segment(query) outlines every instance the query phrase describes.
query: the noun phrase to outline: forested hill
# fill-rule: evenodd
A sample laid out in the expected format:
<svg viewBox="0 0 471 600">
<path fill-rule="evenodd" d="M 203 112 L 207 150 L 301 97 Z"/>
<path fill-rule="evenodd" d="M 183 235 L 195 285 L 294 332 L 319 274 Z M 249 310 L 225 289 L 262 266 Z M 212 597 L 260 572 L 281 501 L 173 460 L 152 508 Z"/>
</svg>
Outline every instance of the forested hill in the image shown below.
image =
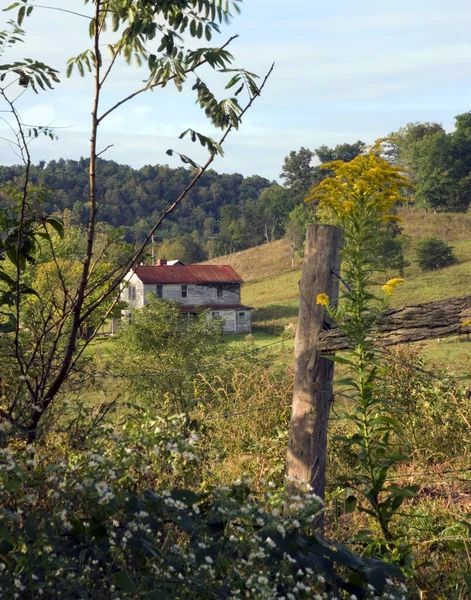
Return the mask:
<svg viewBox="0 0 471 600">
<path fill-rule="evenodd" d="M 99 220 L 115 227 L 124 227 L 127 240 L 134 240 L 142 238 L 156 218 L 182 191 L 191 180 L 191 171 L 183 167 L 174 169 L 164 165 L 149 165 L 136 169 L 108 160 L 99 160 L 98 177 L 98 195 L 100 199 Z M 243 177 L 239 174 L 219 174 L 210 169 L 159 231 L 159 239 L 174 238 L 195 232 L 207 238 L 218 233 L 222 206 L 241 207 L 248 203 L 257 201 L 261 191 L 273 183 L 260 176 Z M 75 221 L 84 224 L 88 221 L 88 160 L 82 158 L 78 160 L 53 160 L 47 164 L 43 161 L 32 169 L 32 181 L 45 184 L 51 191 L 50 197 L 43 208 L 46 213 L 61 212 L 65 209 L 71 210 Z M 0 171 L 0 182 L 5 183 L 21 176 L 23 169 L 19 166 L 9 167 L 1 166 Z"/>
</svg>

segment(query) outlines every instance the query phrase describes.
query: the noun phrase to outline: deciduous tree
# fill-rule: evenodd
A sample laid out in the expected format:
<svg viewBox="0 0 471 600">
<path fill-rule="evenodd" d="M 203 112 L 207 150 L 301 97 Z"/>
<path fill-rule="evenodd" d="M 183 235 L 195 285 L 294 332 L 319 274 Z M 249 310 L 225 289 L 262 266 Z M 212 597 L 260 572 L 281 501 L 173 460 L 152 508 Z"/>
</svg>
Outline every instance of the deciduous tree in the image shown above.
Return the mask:
<svg viewBox="0 0 471 600">
<path fill-rule="evenodd" d="M 83 326 L 103 303 L 112 301 L 102 320 L 107 318 L 116 303 L 121 281 L 131 266 L 139 260 L 155 231 L 195 185 L 217 156 L 223 155 L 222 147 L 229 133 L 240 126 L 242 117 L 259 95 L 264 84 L 258 85 L 254 74 L 233 66 L 233 57 L 228 48 L 236 36 L 232 36 L 222 46 L 186 46 L 184 39 L 211 41 L 213 34 L 229 21 L 233 12 L 238 10 L 239 0 L 222 4 L 217 0 L 84 0 L 84 11 L 77 22 L 86 24 L 85 34 L 91 38 L 90 46 L 67 62 L 66 76 L 77 70 L 82 77 L 91 77 L 91 123 L 88 169 L 88 224 L 86 234 L 86 248 L 80 264 L 78 283 L 71 288 L 67 284 L 60 261 L 54 260 L 57 277 L 63 287 L 64 304 L 59 318 L 51 307 L 42 311 L 40 333 L 27 345 L 20 343 L 25 326 L 21 320 L 24 291 L 22 287 L 23 245 L 28 220 L 39 208 L 33 201 L 30 176 L 31 162 L 28 146 L 30 138 L 41 134 L 54 135 L 48 128 L 39 126 L 27 132 L 15 103 L 18 87 L 44 91 L 58 81 L 57 71 L 41 63 L 29 59 L 1 66 L 0 92 L 13 123 L 16 145 L 24 164 L 19 195 L 14 198 L 18 219 L 15 252 L 11 259 L 15 265 L 14 287 L 15 323 L 13 335 L 13 354 L 20 377 L 18 386 L 2 408 L 2 418 L 15 422 L 34 439 L 42 418 L 76 367 L 88 340 L 82 343 L 80 335 Z M 104 274 L 100 274 L 99 265 L 106 251 L 97 249 L 96 240 L 101 198 L 99 194 L 100 165 L 98 156 L 104 152 L 99 143 L 99 129 L 109 116 L 136 97 L 152 90 L 156 91 L 172 83 L 178 91 L 189 85 L 195 93 L 197 102 L 213 126 L 223 131 L 218 141 L 190 128 L 179 136 L 201 145 L 208 150 L 208 160 L 201 166 L 187 155 L 169 149 L 168 154 L 176 154 L 193 169 L 191 180 L 155 221 L 140 244 L 118 264 Z M 133 61 L 146 66 L 147 74 L 142 86 L 128 91 L 121 99 L 104 107 L 104 92 L 110 75 L 118 64 L 123 61 L 129 64 Z M 3 32 L 0 39 L 3 48 L 20 39 L 24 32 L 20 28 L 32 11 L 55 9 L 34 4 L 32 0 L 22 0 L 9 7 L 17 12 L 17 22 L 11 34 Z M 229 78 L 226 88 L 234 92 L 230 97 L 218 100 L 199 75 L 202 66 L 225 74 Z M 105 30 L 115 38 L 108 46 L 110 60 L 105 63 L 103 45 Z M 243 92 L 248 96 L 245 107 L 238 102 Z"/>
</svg>

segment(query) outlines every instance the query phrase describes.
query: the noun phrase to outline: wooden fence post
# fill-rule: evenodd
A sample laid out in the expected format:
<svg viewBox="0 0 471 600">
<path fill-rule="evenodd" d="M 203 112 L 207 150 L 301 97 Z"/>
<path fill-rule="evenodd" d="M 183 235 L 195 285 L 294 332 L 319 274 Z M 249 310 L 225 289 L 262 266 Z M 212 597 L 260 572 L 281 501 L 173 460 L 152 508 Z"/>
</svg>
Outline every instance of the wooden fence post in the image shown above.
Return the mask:
<svg viewBox="0 0 471 600">
<path fill-rule="evenodd" d="M 319 335 L 325 327 L 324 320 L 325 307 L 316 304 L 317 294 L 328 294 L 331 305 L 336 305 L 338 297 L 339 281 L 334 273 L 339 274 L 340 268 L 340 251 L 342 243 L 342 233 L 339 228 L 327 225 L 308 225 L 300 285 L 300 305 L 294 352 L 295 364 L 293 399 L 286 468 L 286 475 L 311 484 L 315 493 L 324 499 L 328 421 L 333 397 L 334 362 L 320 356 L 317 347 Z M 317 527 L 323 528 L 323 518 L 316 522 Z"/>
</svg>

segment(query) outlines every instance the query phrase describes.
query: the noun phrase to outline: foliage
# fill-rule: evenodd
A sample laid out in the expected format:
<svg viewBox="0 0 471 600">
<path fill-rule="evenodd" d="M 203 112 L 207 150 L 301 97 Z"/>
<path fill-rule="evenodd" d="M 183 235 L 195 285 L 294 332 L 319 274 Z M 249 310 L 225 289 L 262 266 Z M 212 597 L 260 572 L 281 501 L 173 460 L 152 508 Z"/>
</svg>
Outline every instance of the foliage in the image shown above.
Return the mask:
<svg viewBox="0 0 471 600">
<path fill-rule="evenodd" d="M 304 252 L 304 243 L 306 235 L 306 231 L 307 225 L 318 221 L 317 213 L 313 210 L 311 205 L 303 203 L 295 207 L 289 214 L 289 220 L 286 229 L 286 237 L 288 241 L 290 250 L 290 255 L 292 262 L 292 266 L 294 266 L 294 259 L 296 255 L 303 256 Z"/>
<path fill-rule="evenodd" d="M 281 175 L 279 176 L 285 180 L 285 185 L 301 197 L 301 199 L 305 198 L 311 188 L 315 185 L 319 184 L 329 174 L 327 170 L 322 170 L 321 165 L 337 160 L 349 162 L 361 153 L 366 145 L 362 142 L 358 141 L 352 144 L 348 143 L 340 144 L 333 148 L 323 145 L 318 148 L 314 151 L 301 147 L 299 151 L 291 151 L 289 155 L 285 157 Z"/>
<path fill-rule="evenodd" d="M 185 234 L 178 238 L 169 238 L 157 247 L 157 256 L 160 258 L 170 260 L 175 259 L 180 260 L 186 264 L 193 263 L 197 263 L 206 260 L 207 256 L 203 247 L 203 243 L 197 235 L 191 234 Z"/>
<path fill-rule="evenodd" d="M 255 487 L 266 478 L 273 482 L 278 490 L 284 487 L 286 446 L 289 421 L 289 408 L 291 403 L 293 375 L 291 365 L 279 361 L 275 346 L 271 354 L 268 349 L 259 352 L 250 344 L 245 344 L 225 360 L 220 361 L 213 373 L 199 373 L 196 383 L 200 400 L 192 413 L 193 420 L 201 424 L 202 439 L 205 443 L 205 472 L 203 485 L 205 489 L 222 483 L 227 484 L 246 475 L 252 478 Z"/>
<path fill-rule="evenodd" d="M 98 158 L 97 192 L 103 200 L 99 215 L 100 221 L 110 226 L 123 228 L 124 238 L 128 241 L 141 241 L 157 217 L 192 179 L 192 170 L 183 167 L 171 168 L 167 165 L 147 165 L 139 169 Z M 186 201 L 175 215 L 170 215 L 154 237 L 160 241 L 177 238 L 195 230 L 203 237 L 205 220 L 213 217 L 215 228 L 207 236 L 213 236 L 219 233 L 221 208 L 226 205 L 242 207 L 248 201 L 256 202 L 262 190 L 270 185 L 270 181 L 260 176 L 243 177 L 239 174 L 219 174 L 210 169 L 200 184 L 189 192 Z M 89 160 L 83 158 L 78 160 L 66 159 L 52 160 L 48 163 L 30 167 L 32 182 L 40 182 L 53 191 L 45 201 L 43 206 L 46 213 L 71 211 L 73 220 L 86 226 L 88 221 L 88 172 Z M 20 166 L 1 166 L 0 176 L 3 181 L 17 182 L 21 176 L 22 170 Z"/>
<path fill-rule="evenodd" d="M 330 148 L 324 144 L 315 150 L 315 154 L 322 165 L 330 162 L 337 161 L 350 162 L 362 153 L 365 148 L 365 143 L 359 140 L 354 143 L 345 143 L 336 145 L 335 148 Z"/>
<path fill-rule="evenodd" d="M 34 289 L 21 280 L 21 275 L 25 272 L 27 265 L 35 262 L 33 257 L 41 239 L 51 240 L 51 231 L 55 230 L 63 235 L 62 224 L 56 219 L 42 215 L 26 218 L 21 221 L 13 213 L 0 208 L 0 333 L 12 333 L 16 329 L 18 321 L 18 304 L 17 299 L 18 295 L 26 296 L 37 293 Z"/>
<path fill-rule="evenodd" d="M 411 123 L 402 128 L 395 134 L 390 148 L 390 159 L 397 165 L 407 170 L 410 174 L 412 183 L 416 186 L 415 201 L 425 209 L 465 212 L 471 202 L 469 176 L 471 161 L 471 117 L 469 112 L 456 116 L 456 129 L 448 134 L 439 123 Z"/>
<path fill-rule="evenodd" d="M 248 480 L 237 481 L 228 487 L 201 494 L 184 488 L 169 489 L 182 469 L 190 473 L 197 458 L 198 440 L 194 433 L 185 438 L 176 419 L 165 422 L 145 413 L 120 429 L 100 427 L 81 449 L 65 453 L 60 439 L 55 444 L 28 446 L 3 430 L 3 446 L 0 453 L 0 478 L 2 489 L 0 504 L 0 566 L 2 573 L 0 592 L 5 599 L 74 597 L 78 594 L 83 598 L 190 598 L 207 599 L 224 597 L 265 599 L 286 597 L 307 598 L 326 592 L 325 598 L 343 597 L 373 598 L 387 592 L 393 598 L 400 598 L 402 593 L 389 578 L 402 577 L 396 568 L 373 559 L 361 559 L 337 544 L 328 544 L 309 534 L 308 524 L 321 505 L 319 499 L 307 490 L 300 489 L 296 497 L 287 498 L 286 513 L 270 507 L 270 488 L 257 497 L 251 492 Z"/>
<path fill-rule="evenodd" d="M 221 333 L 221 323 L 217 320 L 208 320 L 205 311 L 194 317 L 181 313 L 179 304 L 160 300 L 153 294 L 149 294 L 147 304 L 140 309 L 133 311 L 131 320 L 123 325 L 120 331 L 118 347 L 120 359 L 112 369 L 128 379 L 133 397 L 148 407 L 152 407 L 160 413 L 177 412 L 187 414 L 198 398 L 195 380 L 198 374 L 204 373 L 208 375 L 216 369 L 214 363 L 224 358 L 224 348 Z"/>
<path fill-rule="evenodd" d="M 305 195 L 313 184 L 314 179 L 315 169 L 312 163 L 315 153 L 308 149 L 301 147 L 299 151 L 291 151 L 289 155 L 285 158 L 280 177 L 285 180 L 285 185 L 296 193 Z"/>
<path fill-rule="evenodd" d="M 349 341 L 350 351 L 346 357 L 335 356 L 331 358 L 345 366 L 346 377 L 342 381 L 348 391 L 349 407 L 344 416 L 353 426 L 353 433 L 338 438 L 345 446 L 353 468 L 343 483 L 347 489 L 345 493 L 350 505 L 374 518 L 380 528 L 382 538 L 378 540 L 373 532 L 363 534 L 363 540 L 370 542 L 370 551 L 376 551 L 402 562 L 407 559 L 409 551 L 396 537 L 393 530 L 395 516 L 405 498 L 414 494 L 413 488 L 391 484 L 386 477 L 391 467 L 404 459 L 390 444 L 390 436 L 399 425 L 394 409 L 384 397 L 381 382 L 381 364 L 373 346 L 376 321 L 384 310 L 388 298 L 402 278 L 390 280 L 383 288 L 384 298 L 373 295 L 371 291 L 371 280 L 375 265 L 372 249 L 378 224 L 390 218 L 393 207 L 403 199 L 401 191 L 407 181 L 403 175 L 380 156 L 381 146 L 377 145 L 364 154 L 360 155 L 349 163 L 338 161 L 324 165 L 335 175 L 324 180 L 312 192 L 308 200 L 318 200 L 320 205 L 332 213 L 335 222 L 344 230 L 345 246 L 342 253 L 343 266 L 342 270 L 347 289 L 340 295 L 339 306 L 329 305 L 329 298 L 323 293 L 318 298 L 318 303 L 325 305 L 335 324 L 345 332 Z"/>
<path fill-rule="evenodd" d="M 408 239 L 402 236 L 402 229 L 397 221 L 388 221 L 380 224 L 374 237 L 373 242 L 375 261 L 378 270 L 385 271 L 393 271 L 397 272 L 402 276 L 406 267 L 410 264 L 405 258 L 404 254 Z"/>
<path fill-rule="evenodd" d="M 429 371 L 423 359 L 419 348 L 401 345 L 384 352 L 385 371 L 384 376 L 384 394 L 397 409 L 397 418 L 401 425 L 396 433 L 400 444 L 425 464 L 449 461 L 455 458 L 464 458 L 468 453 L 471 432 L 470 423 L 470 410 L 468 392 L 452 378 L 439 370 Z"/>
<path fill-rule="evenodd" d="M 224 155 L 222 146 L 230 131 L 238 129 L 242 117 L 260 94 L 269 75 L 258 85 L 256 75 L 233 65 L 234 58 L 227 48 L 236 36 L 230 37 L 225 44 L 214 47 L 198 46 L 203 36 L 207 42 L 238 12 L 239 0 L 222 3 L 217 0 L 173 0 L 162 2 L 155 0 L 84 0 L 84 14 L 70 11 L 88 26 L 82 30 L 88 47 L 67 61 L 66 77 L 76 69 L 82 78 L 90 74 L 91 104 L 90 153 L 81 177 L 86 206 L 77 208 L 78 219 L 86 223 L 85 250 L 79 261 L 58 260 L 53 243 L 50 247 L 51 264 L 41 270 L 47 298 L 38 311 L 23 309 L 26 279 L 22 263 L 28 256 L 22 254 L 23 232 L 34 203 L 32 163 L 28 145 L 31 137 L 51 133 L 48 127 L 32 125 L 27 131 L 15 105 L 25 89 L 46 91 L 59 81 L 57 71 L 32 59 L 2 65 L 0 80 L 0 95 L 7 109 L 10 129 L 15 138 L 12 142 L 23 164 L 16 180 L 3 191 L 6 205 L 13 208 L 18 229 L 16 241 L 7 252 L 16 252 L 16 276 L 13 297 L 15 321 L 9 316 L 2 360 L 9 360 L 8 373 L 18 375 L 16 390 L 11 386 L 12 396 L 6 399 L 7 409 L 0 417 L 15 420 L 17 425 L 26 429 L 31 439 L 37 436 L 40 422 L 78 367 L 85 349 L 100 327 L 118 306 L 117 292 L 128 271 L 143 258 L 146 247 L 166 217 L 172 213 L 211 165 L 216 157 Z M 222 131 L 218 141 L 188 127 L 179 137 L 202 146 L 207 152 L 207 160 L 201 166 L 187 155 L 172 149 L 167 154 L 178 154 L 184 164 L 192 167 L 187 182 L 178 188 L 178 192 L 151 216 L 151 223 L 141 224 L 139 242 L 114 264 L 109 262 L 105 249 L 99 247 L 99 217 L 108 201 L 100 196 L 100 185 L 106 188 L 104 164 L 99 160 L 100 125 L 115 111 L 140 94 L 162 88 L 172 83 L 179 92 L 190 82 L 197 101 L 212 126 Z M 124 96 L 105 107 L 108 78 L 118 64 L 134 62 L 145 68 L 144 85 L 128 89 Z M 22 39 L 23 32 L 20 28 L 33 11 L 54 9 L 22 0 L 5 9 L 16 12 L 16 25 L 12 24 L 12 34 L 0 33 L 1 51 Z M 226 87 L 229 97 L 218 100 L 198 74 L 203 66 L 228 79 Z M 106 40 L 111 59 L 105 62 L 102 50 Z M 43 163 L 36 174 L 44 179 Z M 3 274 L 2 279 L 11 288 L 11 282 Z M 242 107 L 240 101 L 244 95 L 246 100 Z M 18 86 L 24 89 L 19 95 Z"/>
<path fill-rule="evenodd" d="M 424 271 L 428 271 L 440 269 L 457 263 L 458 261 L 453 251 L 453 247 L 443 240 L 437 237 L 432 236 L 424 238 L 418 242 L 416 249 L 416 255 L 420 268 Z"/>
</svg>

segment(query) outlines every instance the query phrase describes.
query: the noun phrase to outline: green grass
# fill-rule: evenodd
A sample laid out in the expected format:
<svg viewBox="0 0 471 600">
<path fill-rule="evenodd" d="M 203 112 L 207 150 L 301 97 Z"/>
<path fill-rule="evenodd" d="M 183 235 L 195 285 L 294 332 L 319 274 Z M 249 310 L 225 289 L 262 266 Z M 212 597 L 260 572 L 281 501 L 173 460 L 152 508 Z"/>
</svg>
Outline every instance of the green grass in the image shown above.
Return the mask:
<svg viewBox="0 0 471 600">
<path fill-rule="evenodd" d="M 471 341 L 464 336 L 462 339 L 454 338 L 435 340 L 431 340 L 427 342 L 420 343 L 421 351 L 422 355 L 426 362 L 429 369 L 434 372 L 444 372 L 454 377 L 467 379 L 471 377 Z"/>
<path fill-rule="evenodd" d="M 393 306 L 397 307 L 471 294 L 471 214 L 427 214 L 421 211 L 407 212 L 402 210 L 404 233 L 410 241 L 406 256 L 411 265 L 404 272 L 405 283 L 398 286 L 392 300 Z M 300 266 L 291 268 L 286 241 L 278 241 L 210 261 L 216 264 L 231 264 L 246 281 L 242 288 L 242 303 L 253 307 L 254 343 L 257 347 L 279 340 L 279 333 L 287 326 L 294 329 L 297 319 L 299 304 L 298 283 L 301 275 Z M 438 271 L 422 273 L 415 260 L 415 248 L 418 240 L 431 235 L 436 235 L 451 243 L 460 262 L 456 265 Z M 434 340 L 424 346 L 424 354 L 427 360 L 448 365 L 458 374 L 462 375 L 468 367 L 468 345 L 459 342 L 441 343 Z M 114 340 L 108 337 L 98 339 L 88 351 L 108 358 L 112 357 Z M 229 335 L 224 337 L 229 344 L 238 344 L 247 342 L 245 335 Z M 377 281 L 381 283 L 399 274 L 391 272 L 386 274 L 378 274 Z M 290 346 L 286 342 L 284 352 Z"/>
<path fill-rule="evenodd" d="M 84 353 L 85 356 L 99 355 L 105 358 L 112 358 L 114 351 L 115 351 L 116 337 L 106 336 L 101 337 L 96 337 L 89 345 L 86 349 Z"/>
<path fill-rule="evenodd" d="M 271 335 L 262 331 L 260 332 L 258 331 L 251 334 L 250 333 L 251 337 L 248 337 L 247 334 L 230 334 L 223 337 L 223 341 L 231 345 L 237 345 L 243 343 L 253 343 L 254 346 L 259 347 L 276 342 L 280 341 L 280 337 L 278 336 Z"/>
<path fill-rule="evenodd" d="M 406 257 L 410 264 L 404 272 L 405 283 L 398 286 L 392 300 L 392 305 L 397 307 L 471 294 L 471 214 L 427 214 L 422 211 L 402 212 L 404 234 L 409 240 Z M 242 302 L 254 307 L 253 324 L 269 331 L 280 331 L 283 327 L 296 325 L 299 304 L 298 289 L 301 268 L 290 269 L 284 260 L 277 271 L 273 256 L 280 257 L 283 251 L 278 241 L 276 245 L 268 244 L 229 256 L 218 258 L 220 264 L 231 264 L 235 267 L 239 266 L 248 276 L 242 290 Z M 450 373 L 461 376 L 471 372 L 471 365 L 468 358 L 471 353 L 471 345 L 450 340 L 432 340 L 424 345 L 424 358 L 442 369 L 445 364 Z M 419 240 L 434 234 L 452 244 L 459 263 L 445 269 L 424 273 L 419 269 L 415 256 L 415 248 Z M 381 283 L 399 274 L 391 272 L 386 274 L 378 274 L 377 281 Z M 258 277 L 254 265 L 260 265 Z M 263 276 L 268 269 L 270 274 Z"/>
</svg>

